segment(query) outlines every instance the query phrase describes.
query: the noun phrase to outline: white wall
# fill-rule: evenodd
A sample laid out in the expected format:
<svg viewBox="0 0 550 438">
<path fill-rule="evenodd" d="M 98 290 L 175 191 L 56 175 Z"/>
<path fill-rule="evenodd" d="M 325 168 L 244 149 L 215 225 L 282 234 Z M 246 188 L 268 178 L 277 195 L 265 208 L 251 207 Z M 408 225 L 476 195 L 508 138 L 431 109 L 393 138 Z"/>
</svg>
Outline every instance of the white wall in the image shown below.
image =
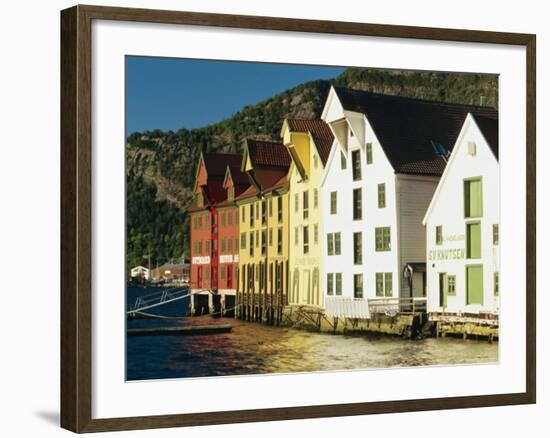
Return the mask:
<svg viewBox="0 0 550 438">
<path fill-rule="evenodd" d="M 31 0 L 27 2 L 5 2 L 3 11 L 1 31 L 3 58 L 16 61 L 1 70 L 0 93 L 2 100 L 3 139 L 2 144 L 3 158 L 0 162 L 0 184 L 3 198 L 0 234 L 0 264 L 14 275 L 3 279 L 2 292 L 20 290 L 20 278 L 26 278 L 24 265 L 17 261 L 28 259 L 30 253 L 42 261 L 37 265 L 36 277 L 41 279 L 41 288 L 19 296 L 19 312 L 3 312 L 0 324 L 3 334 L 17 330 L 17 335 L 2 336 L 4 360 L 0 364 L 2 387 L 0 402 L 5 411 L 0 429 L 5 436 L 74 436 L 58 428 L 59 302 L 59 10 L 72 5 L 74 1 L 56 0 L 47 2 Z M 537 33 L 538 101 L 538 224 L 549 222 L 547 178 L 543 171 L 550 163 L 542 145 L 548 143 L 548 106 L 550 90 L 543 79 L 550 75 L 548 60 L 550 32 L 545 2 L 526 0 L 519 6 L 514 2 L 463 0 L 462 7 L 451 10 L 440 1 L 411 2 L 399 0 L 389 3 L 377 2 L 358 8 L 356 1 L 318 2 L 313 9 L 309 3 L 281 0 L 276 2 L 205 0 L 111 0 L 99 1 L 89 0 L 94 4 L 219 12 L 321 19 Z M 550 380 L 539 372 L 538 387 L 538 405 L 519 406 L 291 421 L 135 432 L 101 434 L 106 437 L 180 437 L 184 432 L 187 437 L 208 437 L 218 433 L 228 437 L 259 435 L 266 438 L 285 436 L 309 436 L 329 437 L 368 429 L 371 434 L 421 436 L 421 428 L 410 428 L 411 423 L 427 425 L 434 430 L 444 430 L 447 438 L 464 438 L 465 424 L 479 436 L 521 436 L 541 430 L 546 426 L 549 403 Z M 545 295 L 543 252 L 550 244 L 547 228 L 539 225 L 538 233 L 538 359 L 539 371 L 548 366 L 550 349 L 546 347 L 550 326 L 547 318 L 541 318 L 548 305 Z M 32 142 L 25 133 L 34 133 Z"/>
<path fill-rule="evenodd" d="M 494 280 L 493 273 L 499 270 L 499 247 L 493 245 L 492 225 L 500 223 L 499 188 L 499 167 L 497 161 L 472 118 L 468 117 L 448 164 L 426 224 L 428 257 L 427 268 L 427 281 L 428 305 L 430 311 L 473 312 L 497 310 L 499 300 L 493 294 Z M 481 219 L 481 259 L 465 259 L 442 260 L 433 253 L 439 250 L 461 249 L 465 251 L 466 241 L 463 194 L 463 180 L 471 177 L 482 177 L 483 215 Z M 483 264 L 483 305 L 475 304 L 466 305 L 466 265 Z M 447 306 L 444 308 L 439 305 L 439 273 L 445 273 L 456 276 L 456 295 L 447 297 Z M 436 225 L 442 225 L 444 239 L 441 245 L 435 245 L 435 229 Z M 476 142 L 476 152 L 474 156 L 468 154 L 468 142 Z"/>
</svg>

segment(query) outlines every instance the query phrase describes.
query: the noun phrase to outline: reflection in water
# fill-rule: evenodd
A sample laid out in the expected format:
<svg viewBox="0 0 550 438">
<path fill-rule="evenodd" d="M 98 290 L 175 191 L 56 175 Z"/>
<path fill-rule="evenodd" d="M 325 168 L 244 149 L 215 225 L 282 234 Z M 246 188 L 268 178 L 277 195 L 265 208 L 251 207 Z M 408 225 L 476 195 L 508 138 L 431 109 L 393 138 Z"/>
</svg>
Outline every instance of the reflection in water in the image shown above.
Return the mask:
<svg viewBox="0 0 550 438">
<path fill-rule="evenodd" d="M 233 332 L 226 334 L 191 336 L 139 336 L 127 338 L 127 379 L 131 380 L 232 375 L 314 371 L 417 366 L 424 365 L 485 363 L 498 361 L 498 344 L 490 344 L 484 341 L 438 338 L 414 341 L 382 336 L 377 337 L 330 335 L 262 325 L 228 318 L 213 319 L 207 316 L 180 320 L 128 320 L 128 327 L 180 325 L 199 325 L 229 323 L 233 325 Z"/>
</svg>

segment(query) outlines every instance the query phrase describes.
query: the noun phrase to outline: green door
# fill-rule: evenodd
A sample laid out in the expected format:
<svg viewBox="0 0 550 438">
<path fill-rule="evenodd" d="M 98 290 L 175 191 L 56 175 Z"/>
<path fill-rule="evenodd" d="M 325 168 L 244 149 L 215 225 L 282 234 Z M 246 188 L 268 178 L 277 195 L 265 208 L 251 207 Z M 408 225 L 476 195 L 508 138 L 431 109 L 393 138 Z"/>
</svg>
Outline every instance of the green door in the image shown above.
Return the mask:
<svg viewBox="0 0 550 438">
<path fill-rule="evenodd" d="M 467 288 L 467 304 L 483 304 L 483 265 L 476 265 L 472 266 L 466 266 Z"/>
<path fill-rule="evenodd" d="M 473 223 L 467 224 L 466 228 L 467 242 L 467 258 L 481 258 L 481 225 L 478 221 L 477 223 Z"/>
<path fill-rule="evenodd" d="M 442 308 L 447 306 L 447 292 L 448 288 L 447 283 L 447 274 L 445 273 L 440 273 L 439 276 L 439 304 Z"/>
</svg>

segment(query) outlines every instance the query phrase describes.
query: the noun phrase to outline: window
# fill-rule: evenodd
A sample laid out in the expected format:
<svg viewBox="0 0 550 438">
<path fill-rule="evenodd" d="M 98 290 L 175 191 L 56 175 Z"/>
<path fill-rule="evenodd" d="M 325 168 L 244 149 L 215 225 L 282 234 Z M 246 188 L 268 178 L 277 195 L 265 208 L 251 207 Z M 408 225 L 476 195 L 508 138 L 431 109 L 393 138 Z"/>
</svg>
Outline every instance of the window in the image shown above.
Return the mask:
<svg viewBox="0 0 550 438">
<path fill-rule="evenodd" d="M 269 230 L 269 246 L 272 246 L 273 242 L 273 230 L 271 227 Z"/>
<path fill-rule="evenodd" d="M 235 251 L 238 252 L 239 248 L 239 241 L 238 237 L 235 237 Z"/>
<path fill-rule="evenodd" d="M 341 169 L 344 170 L 347 168 L 347 160 L 345 154 L 342 152 L 340 152 L 340 161 Z"/>
<path fill-rule="evenodd" d="M 273 198 L 270 198 L 269 201 L 269 217 L 272 217 L 273 211 Z"/>
<path fill-rule="evenodd" d="M 385 208 L 386 206 L 386 198 L 385 183 L 380 183 L 382 184 L 378 184 L 378 208 Z"/>
<path fill-rule="evenodd" d="M 492 228 L 493 234 L 493 245 L 499 245 L 499 225 L 497 224 L 493 224 L 493 230 Z"/>
<path fill-rule="evenodd" d="M 253 257 L 254 255 L 254 232 L 250 232 L 249 237 L 249 253 L 250 257 Z"/>
<path fill-rule="evenodd" d="M 335 255 L 334 254 L 334 234 L 332 233 L 328 233 L 327 236 L 327 252 L 329 256 Z"/>
<path fill-rule="evenodd" d="M 384 278 L 383 273 L 376 273 L 376 296 L 381 297 L 384 295 L 384 287 L 383 280 Z"/>
<path fill-rule="evenodd" d="M 241 249 L 246 249 L 246 235 L 243 231 L 241 234 L 241 240 L 240 245 Z"/>
<path fill-rule="evenodd" d="M 358 299 L 363 298 L 363 274 L 354 274 L 354 298 Z"/>
<path fill-rule="evenodd" d="M 481 223 L 470 223 L 466 225 L 466 257 L 470 259 L 473 258 L 481 258 Z"/>
<path fill-rule="evenodd" d="M 318 224 L 314 224 L 314 244 L 317 245 L 318 243 Z"/>
<path fill-rule="evenodd" d="M 262 225 L 265 225 L 266 223 L 266 202 L 264 199 L 261 203 L 261 215 Z"/>
<path fill-rule="evenodd" d="M 227 239 L 223 238 L 221 240 L 221 254 L 224 254 L 226 249 L 226 240 Z"/>
<path fill-rule="evenodd" d="M 295 212 L 297 213 L 299 210 L 299 195 L 297 194 L 296 193 L 294 198 L 295 208 Z"/>
<path fill-rule="evenodd" d="M 336 273 L 335 276 L 335 294 L 339 296 L 343 295 L 342 294 L 342 273 Z"/>
<path fill-rule="evenodd" d="M 221 265 L 220 272 L 220 277 L 223 281 L 225 278 L 225 273 L 226 269 L 225 265 Z"/>
<path fill-rule="evenodd" d="M 278 209 L 278 222 L 281 223 L 283 219 L 283 210 L 282 197 L 279 196 L 277 199 Z"/>
<path fill-rule="evenodd" d="M 476 156 L 476 143 L 474 142 L 468 142 L 468 147 L 467 151 L 468 155 Z"/>
<path fill-rule="evenodd" d="M 228 214 L 227 221 L 228 219 L 228 224 L 231 225 L 232 225 L 233 221 L 233 211 L 228 211 L 227 216 Z"/>
<path fill-rule="evenodd" d="M 245 223 L 246 219 L 245 221 L 245 207 L 244 205 L 241 209 L 241 219 L 242 223 Z"/>
<path fill-rule="evenodd" d="M 226 225 L 226 215 L 225 211 L 221 213 L 221 225 L 224 226 Z"/>
<path fill-rule="evenodd" d="M 313 158 L 314 168 L 317 169 L 318 165 L 318 159 L 317 155 L 314 155 Z"/>
<path fill-rule="evenodd" d="M 353 180 L 356 181 L 361 179 L 361 169 L 360 154 L 360 150 L 355 150 L 353 151 L 352 152 L 352 172 Z"/>
<path fill-rule="evenodd" d="M 393 294 L 393 276 L 392 272 L 378 272 L 375 274 L 376 284 L 376 296 L 379 297 L 384 297 L 382 296 L 391 297 Z"/>
<path fill-rule="evenodd" d="M 483 266 L 481 265 L 466 266 L 466 278 L 467 300 L 467 304 L 483 304 Z"/>
<path fill-rule="evenodd" d="M 357 232 L 353 233 L 353 249 L 354 247 L 353 253 L 354 265 L 358 265 L 362 264 L 362 233 L 360 232 Z"/>
<path fill-rule="evenodd" d="M 266 254 L 266 230 L 262 230 L 261 239 L 261 254 L 264 255 Z"/>
<path fill-rule="evenodd" d="M 362 188 L 358 188 L 353 190 L 353 220 L 361 220 L 362 218 Z"/>
<path fill-rule="evenodd" d="M 304 219 L 308 219 L 309 207 L 309 195 L 308 191 L 304 191 L 303 194 L 303 217 Z"/>
<path fill-rule="evenodd" d="M 333 215 L 337 214 L 337 192 L 331 192 L 330 195 L 330 214 Z"/>
<path fill-rule="evenodd" d="M 309 228 L 308 226 L 304 226 L 303 229 L 303 250 L 304 254 L 308 254 L 309 252 Z"/>
<path fill-rule="evenodd" d="M 391 246 L 390 227 L 379 227 L 375 229 L 375 251 L 391 251 Z"/>
<path fill-rule="evenodd" d="M 256 235 L 255 240 L 256 248 L 260 247 L 259 246 L 259 242 L 260 244 L 259 239 L 260 241 L 259 236 L 259 232 L 260 231 L 256 230 Z"/>
<path fill-rule="evenodd" d="M 250 204 L 250 212 L 249 210 L 250 216 L 249 214 L 250 219 L 249 224 L 251 227 L 254 226 L 254 204 Z"/>
<path fill-rule="evenodd" d="M 372 164 L 373 162 L 373 154 L 372 143 L 367 143 L 366 146 L 366 160 L 367 164 Z"/>
<path fill-rule="evenodd" d="M 385 296 L 387 297 L 391 297 L 392 295 L 392 273 L 387 271 L 384 275 L 384 282 L 385 282 L 384 286 Z"/>
<path fill-rule="evenodd" d="M 314 189 L 314 208 L 318 208 L 318 189 Z"/>
<path fill-rule="evenodd" d="M 442 245 L 443 242 L 442 227 L 441 225 L 437 226 L 436 227 L 436 235 L 435 239 L 436 241 L 436 245 Z"/>
<path fill-rule="evenodd" d="M 332 273 L 327 273 L 327 295 L 333 295 L 334 293 L 334 277 Z"/>
<path fill-rule="evenodd" d="M 499 272 L 494 272 L 494 296 L 499 296 Z"/>
<path fill-rule="evenodd" d="M 481 179 L 475 179 L 473 180 L 468 180 L 464 181 L 464 213 L 466 218 L 475 217 L 482 217 L 483 213 L 482 187 L 482 183 Z"/>
<path fill-rule="evenodd" d="M 210 254 L 210 240 L 205 240 L 205 253 L 206 255 Z"/>
<path fill-rule="evenodd" d="M 338 233 L 334 233 L 334 251 L 335 255 L 341 255 L 341 234 L 339 231 Z"/>
<path fill-rule="evenodd" d="M 447 295 L 454 296 L 456 295 L 456 276 L 454 275 L 448 275 L 447 278 Z"/>
<path fill-rule="evenodd" d="M 282 253 L 283 241 L 283 232 L 282 228 L 278 228 L 277 233 L 277 251 L 278 255 L 281 255 Z"/>
<path fill-rule="evenodd" d="M 297 227 L 296 226 L 294 230 L 295 240 L 294 238 L 295 242 L 295 245 L 296 247 L 299 243 L 299 228 Z"/>
</svg>

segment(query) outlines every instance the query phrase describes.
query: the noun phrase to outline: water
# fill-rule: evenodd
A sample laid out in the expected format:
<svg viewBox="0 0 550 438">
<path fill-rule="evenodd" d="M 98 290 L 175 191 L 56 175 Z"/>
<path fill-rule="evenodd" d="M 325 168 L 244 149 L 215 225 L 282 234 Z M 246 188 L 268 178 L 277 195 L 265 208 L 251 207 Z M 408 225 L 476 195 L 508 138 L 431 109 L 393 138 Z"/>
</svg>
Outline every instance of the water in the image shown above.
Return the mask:
<svg viewBox="0 0 550 438">
<path fill-rule="evenodd" d="M 232 332 L 225 334 L 190 336 L 136 336 L 127 338 L 127 379 L 133 380 L 253 374 L 320 371 L 457 364 L 493 363 L 498 361 L 498 344 L 479 341 L 445 338 L 431 338 L 419 341 L 414 341 L 382 336 L 349 336 L 315 333 L 251 323 L 230 318 L 213 318 L 206 316 L 181 319 L 128 320 L 128 327 L 182 326 L 230 323 L 233 327 Z M 155 310 L 161 314 L 181 315 L 186 311 L 188 303 L 180 301 Z M 128 304 L 134 304 L 135 297 L 151 291 L 144 289 L 128 289 Z"/>
</svg>

